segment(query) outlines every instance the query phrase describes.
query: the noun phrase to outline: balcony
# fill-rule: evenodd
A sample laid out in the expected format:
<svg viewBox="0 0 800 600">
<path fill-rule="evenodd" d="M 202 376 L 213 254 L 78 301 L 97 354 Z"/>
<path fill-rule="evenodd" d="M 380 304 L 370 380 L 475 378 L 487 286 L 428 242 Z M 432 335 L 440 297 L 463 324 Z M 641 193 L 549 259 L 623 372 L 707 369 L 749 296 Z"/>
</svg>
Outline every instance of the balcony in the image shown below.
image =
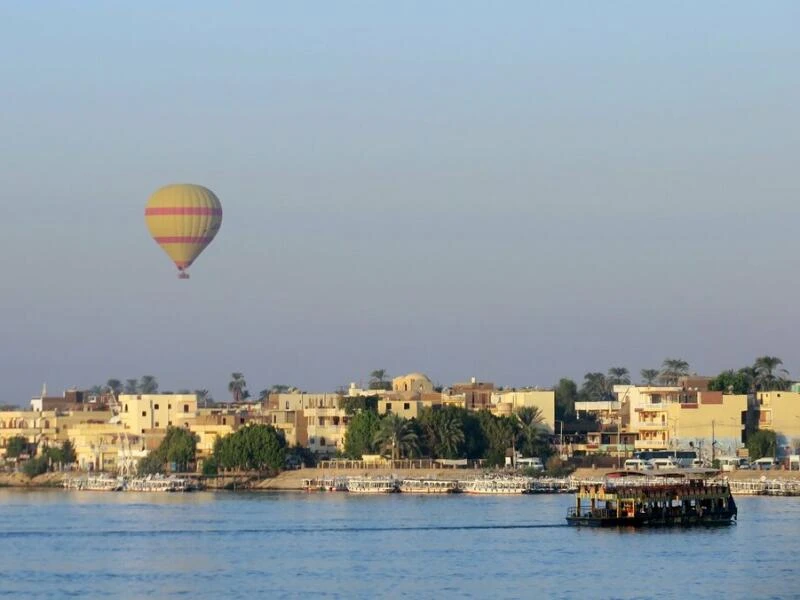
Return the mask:
<svg viewBox="0 0 800 600">
<path fill-rule="evenodd" d="M 666 423 L 654 422 L 640 422 L 636 425 L 640 431 L 665 431 L 668 429 L 668 425 Z"/>
</svg>

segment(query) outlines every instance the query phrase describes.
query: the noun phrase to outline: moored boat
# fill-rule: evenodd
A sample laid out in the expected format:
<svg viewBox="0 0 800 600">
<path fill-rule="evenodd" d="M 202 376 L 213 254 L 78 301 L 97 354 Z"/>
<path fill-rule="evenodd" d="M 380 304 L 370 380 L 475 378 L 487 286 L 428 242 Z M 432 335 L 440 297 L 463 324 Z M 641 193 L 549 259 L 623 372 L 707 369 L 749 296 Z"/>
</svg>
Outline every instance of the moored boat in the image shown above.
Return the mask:
<svg viewBox="0 0 800 600">
<path fill-rule="evenodd" d="M 347 478 L 343 477 L 323 477 L 318 479 L 312 478 L 303 479 L 302 484 L 303 489 L 308 492 L 315 491 L 326 491 L 331 492 L 348 490 L 347 483 Z"/>
<path fill-rule="evenodd" d="M 533 489 L 532 484 L 532 479 L 525 477 L 502 477 L 495 477 L 479 478 L 463 482 L 462 483 L 463 492 L 470 494 L 505 495 L 526 494 L 531 493 Z"/>
<path fill-rule="evenodd" d="M 582 483 L 576 494 L 575 505 L 570 508 L 566 517 L 568 525 L 579 526 L 625 526 L 720 525 L 729 524 L 737 518 L 738 510 L 727 482 L 712 481 L 700 476 L 670 476 L 654 477 L 632 472 L 610 473 L 602 482 Z"/>
<path fill-rule="evenodd" d="M 462 491 L 459 486 L 457 481 L 453 480 L 427 479 L 403 479 L 400 483 L 399 488 L 402 493 L 424 494 L 451 493 L 457 493 Z"/>
<path fill-rule="evenodd" d="M 369 494 L 395 493 L 399 491 L 398 481 L 392 477 L 350 477 L 347 482 L 347 490 L 352 493 Z"/>
</svg>

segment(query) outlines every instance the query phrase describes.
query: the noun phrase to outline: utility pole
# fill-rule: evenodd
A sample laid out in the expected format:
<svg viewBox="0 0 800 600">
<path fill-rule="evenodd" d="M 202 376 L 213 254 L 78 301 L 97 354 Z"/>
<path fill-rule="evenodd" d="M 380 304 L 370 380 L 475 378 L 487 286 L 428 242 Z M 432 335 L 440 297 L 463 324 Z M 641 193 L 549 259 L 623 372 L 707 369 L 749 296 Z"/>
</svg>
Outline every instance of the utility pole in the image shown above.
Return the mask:
<svg viewBox="0 0 800 600">
<path fill-rule="evenodd" d="M 712 446 L 711 450 L 712 462 L 712 466 L 713 468 L 713 463 L 715 459 L 715 422 L 716 421 L 712 420 Z"/>
<path fill-rule="evenodd" d="M 560 441 L 559 448 L 560 454 L 559 459 L 560 459 L 564 456 L 563 441 L 563 420 L 561 420 L 560 423 Z"/>
</svg>

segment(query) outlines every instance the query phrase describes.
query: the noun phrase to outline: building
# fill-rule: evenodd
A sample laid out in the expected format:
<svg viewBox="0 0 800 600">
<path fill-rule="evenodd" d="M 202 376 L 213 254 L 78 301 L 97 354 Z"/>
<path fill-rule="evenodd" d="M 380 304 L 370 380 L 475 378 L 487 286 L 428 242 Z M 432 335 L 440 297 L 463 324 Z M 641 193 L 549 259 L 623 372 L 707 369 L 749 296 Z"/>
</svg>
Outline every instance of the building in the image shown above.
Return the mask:
<svg viewBox="0 0 800 600">
<path fill-rule="evenodd" d="M 194 422 L 197 415 L 197 396 L 193 394 L 123 394 L 119 396 L 120 421 L 129 432 L 141 434 L 154 430 L 164 430 L 170 426 L 190 428 Z"/>
<path fill-rule="evenodd" d="M 433 384 L 427 376 L 421 373 L 412 373 L 397 377 L 392 380 L 392 392 L 407 392 L 421 394 L 433 392 L 434 388 Z"/>
<path fill-rule="evenodd" d="M 756 393 L 756 408 L 759 429 L 775 431 L 779 450 L 782 455 L 796 453 L 800 445 L 800 392 L 794 391 L 771 391 Z"/>
<path fill-rule="evenodd" d="M 299 444 L 322 456 L 332 456 L 339 450 L 343 449 L 344 439 L 349 418 L 344 409 L 342 395 L 334 393 L 298 393 L 269 394 L 264 411 L 267 422 L 283 432 L 289 445 Z"/>
<path fill-rule="evenodd" d="M 478 411 L 491 409 L 492 405 L 491 399 L 492 393 L 495 389 L 494 384 L 489 382 L 478 382 L 474 376 L 468 383 L 458 383 L 453 385 L 451 389 L 452 394 L 464 396 L 464 402 L 466 410 Z"/>
<path fill-rule="evenodd" d="M 522 389 L 518 390 L 497 390 L 490 393 L 491 411 L 498 416 L 508 416 L 526 407 L 538 409 L 543 419 L 542 425 L 551 433 L 555 430 L 555 390 Z"/>
</svg>

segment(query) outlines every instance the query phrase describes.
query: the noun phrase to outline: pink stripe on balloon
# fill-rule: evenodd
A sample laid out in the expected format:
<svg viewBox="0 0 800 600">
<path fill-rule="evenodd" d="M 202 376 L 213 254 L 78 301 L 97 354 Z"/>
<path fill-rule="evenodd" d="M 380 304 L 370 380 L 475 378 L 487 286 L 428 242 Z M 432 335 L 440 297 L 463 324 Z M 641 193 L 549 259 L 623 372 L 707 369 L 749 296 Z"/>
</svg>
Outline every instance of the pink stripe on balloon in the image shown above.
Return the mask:
<svg viewBox="0 0 800 600">
<path fill-rule="evenodd" d="M 222 216 L 222 209 L 203 207 L 152 207 L 150 208 L 146 208 L 145 214 L 146 216 L 169 215 L 201 215 Z"/>
</svg>

